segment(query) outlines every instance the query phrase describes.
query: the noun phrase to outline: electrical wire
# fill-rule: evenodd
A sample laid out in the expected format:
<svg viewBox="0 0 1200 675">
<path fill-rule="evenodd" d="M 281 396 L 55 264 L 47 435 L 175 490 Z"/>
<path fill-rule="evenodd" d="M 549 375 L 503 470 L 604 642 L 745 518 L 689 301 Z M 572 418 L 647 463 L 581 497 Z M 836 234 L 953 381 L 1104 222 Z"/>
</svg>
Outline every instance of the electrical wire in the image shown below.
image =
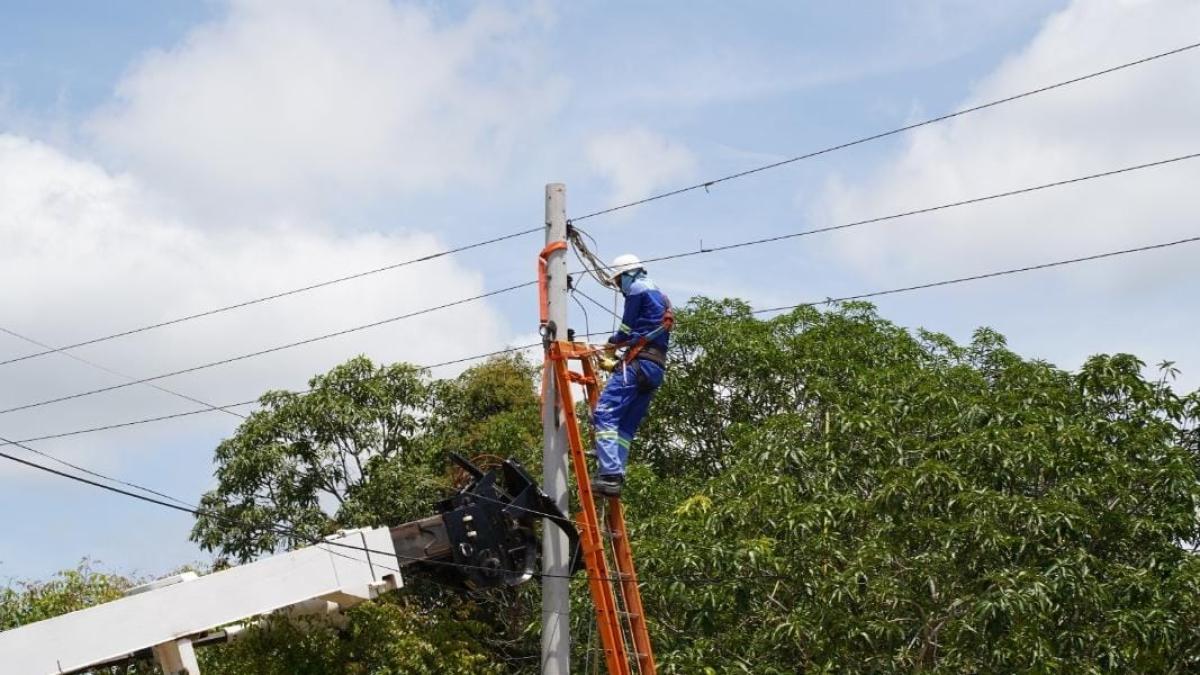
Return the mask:
<svg viewBox="0 0 1200 675">
<path fill-rule="evenodd" d="M 585 215 L 573 220 L 581 220 L 735 179 L 812 157 L 984 109 L 1195 48 L 1199 43 L 1070 80 L 833 147 Z M 1072 179 L 851 223 L 651 259 L 658 261 L 722 251 L 909 216 L 1058 186 L 1194 158 L 1200 155 L 1194 154 Z M 846 301 L 919 290 L 1171 247 L 1200 240 L 1198 236 L 1173 241 L 940 281 L 813 302 L 755 310 L 755 314 L 783 311 L 799 307 Z M 538 231 L 534 228 L 425 257 L 240 303 L 58 348 L 46 347 L 46 351 L 0 362 L 3 365 L 121 337 L 338 283 Z M 164 501 L 60 471 L 1 452 L 0 457 L 46 472 L 139 500 L 197 516 L 220 515 L 181 505 L 187 503 L 160 492 L 99 473 L 59 459 L 16 441 L 0 438 L 4 444 L 17 446 L 90 475 L 150 493 L 172 501 Z M 389 319 L 262 351 L 149 378 L 134 380 L 124 384 L 0 411 L 6 413 L 157 380 L 338 336 L 528 286 L 530 282 Z M 393 553 L 322 540 L 313 540 L 316 544 L 338 546 L 358 551 L 397 556 Z M 449 564 L 456 567 L 487 569 L 482 567 L 412 558 L 416 562 Z M 208 408 L 205 412 L 246 404 L 218 407 L 183 396 Z M 281 529 L 275 531 L 296 538 L 295 530 Z M 493 353 L 503 353 L 531 348 L 534 344 Z M 183 413 L 154 419 L 168 419 L 194 413 Z M 579 293 L 591 302 L 604 307 L 585 293 Z M 603 268 L 595 264 L 589 274 Z"/>
<path fill-rule="evenodd" d="M 192 416 L 215 411 L 215 407 L 199 409 L 123 422 L 85 428 L 76 430 L 20 439 L 20 442 L 27 443 L 69 437 L 91 433 L 129 427 L 144 424 Z M 234 408 L 257 404 L 259 399 L 252 400 L 218 406 L 224 408 Z M 0 447 L 4 447 L 5 443 L 0 443 Z"/>
<path fill-rule="evenodd" d="M 341 336 L 468 303 L 535 285 L 537 281 L 530 281 L 401 315 L 338 331 L 257 351 L 144 378 L 22 405 L 0 410 L 0 414 L 6 414 L 121 389 L 135 385 L 189 373 L 281 351 Z"/>
<path fill-rule="evenodd" d="M 589 334 L 591 333 L 590 326 L 590 318 L 586 307 L 579 300 L 576 296 L 577 289 L 571 289 L 570 294 L 571 297 L 580 309 L 583 315 L 585 324 L 585 331 Z"/>
<path fill-rule="evenodd" d="M 57 463 L 88 475 L 133 489 L 142 491 L 152 495 L 166 499 L 189 508 L 197 508 L 193 505 L 170 495 L 145 486 L 130 482 L 95 471 L 34 448 L 17 441 L 0 441 L 0 447 L 11 445 L 15 446 Z M 0 455 L 12 459 L 6 455 Z"/>
<path fill-rule="evenodd" d="M 789 310 L 801 307 L 812 307 L 824 304 L 831 304 L 932 288 L 1009 275 L 1108 258 L 1129 254 L 1166 248 L 1200 241 L 1200 235 L 1177 240 L 1112 251 L 1086 256 L 967 276 L 915 285 L 834 298 L 821 301 L 816 301 L 756 310 L 752 313 L 757 314 Z"/>
<path fill-rule="evenodd" d="M 581 228 L 569 223 L 567 230 L 567 239 L 571 245 L 571 249 L 588 275 L 599 285 L 606 288 L 615 289 L 619 287 L 612 277 L 612 270 L 603 260 L 599 254 L 594 252 L 583 240 L 584 236 L 598 249 L 598 244 L 594 238 Z"/>
<path fill-rule="evenodd" d="M 542 231 L 542 226 L 519 231 L 416 258 L 288 290 L 147 325 L 54 348 L 48 348 L 44 351 L 0 361 L 0 366 L 40 357 L 53 353 L 99 343 L 185 322 L 325 287 L 427 261 Z"/>
<path fill-rule="evenodd" d="M 815 306 L 902 293 L 1049 268 L 1175 246 L 1197 241 L 1200 237 L 1189 238 L 1075 258 L 932 282 L 916 285 L 883 290 L 790 305 L 754 310 L 755 314 L 785 311 L 804 306 Z M 24 443 L 65 437 L 121 428 L 210 412 L 209 408 L 161 416 L 23 439 Z M 426 369 L 536 348 L 540 343 L 531 343 L 526 345 L 428 366 Z M 576 290 L 577 294 L 609 312 L 603 305 L 585 293 Z M 237 407 L 252 404 L 258 401 L 246 401 L 229 405 L 223 407 Z M 608 334 L 588 332 L 583 337 L 594 337 Z M 307 393 L 303 391 L 294 393 Z"/>
<path fill-rule="evenodd" d="M 667 261 L 760 245 L 818 234 L 842 230 L 924 214 L 1061 187 L 1107 177 L 1158 167 L 1200 158 L 1200 153 L 1190 153 L 1184 155 L 1056 181 L 930 206 L 841 224 L 798 231 L 691 251 L 646 258 L 643 263 Z"/>
<path fill-rule="evenodd" d="M 657 194 L 648 197 L 602 209 L 574 218 L 572 223 L 701 189 L 707 190 L 717 184 L 737 179 L 855 146 L 970 114 L 1130 68 L 1189 51 L 1200 47 L 1198 42 L 1045 86 L 956 111 L 929 119 L 767 164 L 707 181 Z"/>
<path fill-rule="evenodd" d="M 815 157 L 962 116 L 1182 53 L 1200 47 L 1200 43 L 1192 43 L 1181 47 L 1066 80 L 943 115 L 732 174 L 588 213 L 572 219 L 572 223 L 699 189 L 708 189 L 715 185 Z M 38 352 L 0 361 L 0 366 L 156 329 L 329 286 L 496 243 L 542 231 L 541 227 L 518 231 L 424 256 L 288 290 L 163 321 Z"/>
<path fill-rule="evenodd" d="M 61 471 L 0 451 L 0 457 L 34 469 L 120 495 L 197 517 L 206 516 L 241 525 L 232 518 L 213 511 L 200 508 L 169 496 L 167 501 L 102 483 L 80 476 Z M 376 549 L 317 538 L 280 525 L 266 527 L 269 532 L 290 537 L 295 541 L 305 541 L 313 545 L 333 546 L 363 553 L 371 553 L 423 564 L 476 570 L 494 573 L 495 568 L 448 561 L 430 560 Z M 535 573 L 536 578 L 575 578 L 571 575 Z M 20 443 L 0 436 L 0 442 L 36 452 Z M 697 580 L 724 580 L 716 577 L 705 577 Z M 671 575 L 671 579 L 677 580 L 689 576 Z M 618 577 L 608 577 L 607 581 L 619 581 Z"/>
<path fill-rule="evenodd" d="M 1136 253 L 1162 249 L 1200 241 L 1200 235 L 1187 238 L 1090 255 L 932 282 L 817 301 L 753 310 L 753 314 L 769 313 L 881 296 L 950 285 L 1109 258 Z M 8 440 L 0 437 L 0 445 L 12 445 L 16 446 L 97 477 L 147 492 L 168 499 L 186 504 L 175 498 L 152 489 L 105 475 L 65 461 L 31 447 L 20 441 Z M 158 502 L 122 490 L 99 484 L 5 454 L 0 452 L 2 457 L 59 475 L 131 496 L 145 501 Z M 427 368 L 528 349 L 537 346 L 537 342 L 520 347 L 510 348 L 487 354 L 434 365 Z M 535 510 L 517 507 L 544 516 L 550 515 Z M 86 432 L 81 431 L 47 437 L 57 437 Z M 589 332 L 585 337 L 595 336 Z"/>
<path fill-rule="evenodd" d="M 192 396 L 152 383 L 143 383 L 148 387 L 175 397 L 204 406 L 210 410 L 222 412 L 244 419 L 246 416 L 225 407 L 215 406 Z M 51 350 L 56 353 L 104 372 L 129 381 L 137 380 L 135 378 L 82 357 L 62 350 Z M 37 340 L 0 326 L 1 332 L 38 346 L 49 348 L 49 346 Z"/>
<path fill-rule="evenodd" d="M 128 427 L 191 416 L 211 412 L 211 407 L 113 424 L 99 426 L 23 439 L 18 442 L 27 443 L 73 436 Z M 524 351 L 542 345 L 538 342 L 489 352 L 418 367 L 425 370 L 459 364 L 471 361 Z M 219 407 L 232 408 L 258 404 L 259 398 L 226 405 Z M 288 392 L 295 395 L 308 394 L 313 390 L 299 390 Z M 362 379 L 363 382 L 379 379 L 383 375 L 373 375 Z M 0 447 L 5 447 L 6 443 L 0 441 Z M 593 337 L 590 333 L 586 337 Z"/>
<path fill-rule="evenodd" d="M 15 441 L 0 441 L 0 447 L 16 446 L 55 462 L 89 475 L 173 501 L 194 509 L 194 505 L 148 487 L 103 474 L 26 445 L 35 441 L 59 438 L 97 431 L 123 427 L 154 421 L 169 419 L 216 410 L 216 406 L 203 410 L 192 411 L 131 422 L 43 436 Z M 421 367 L 425 370 L 524 350 L 538 345 L 538 343 L 531 344 L 443 362 Z M 231 407 L 242 406 L 257 403 L 257 399 L 226 406 Z M 363 382 L 378 379 L 383 375 L 377 375 L 362 379 Z M 298 395 L 311 392 L 311 390 L 291 392 Z"/>
<path fill-rule="evenodd" d="M 47 473 L 141 501 L 191 515 L 195 517 L 206 516 L 226 521 L 234 521 L 231 517 L 195 506 L 170 497 L 171 501 L 166 501 L 102 483 L 61 471 L 33 462 L 0 451 L 0 457 Z M 299 541 L 305 541 L 315 545 L 325 545 L 388 556 L 420 563 L 448 566 L 494 572 L 493 568 L 454 562 L 431 560 L 384 551 L 311 537 L 287 527 L 277 525 L 265 528 L 273 533 L 283 535 Z M 18 442 L 0 437 L 0 442 L 31 450 Z"/>
<path fill-rule="evenodd" d="M 576 289 L 575 293 L 577 293 L 604 311 L 612 315 L 616 320 L 620 320 L 622 317 L 617 313 L 585 293 Z"/>
<path fill-rule="evenodd" d="M 1200 153 L 1193 153 L 1172 158 L 1125 167 L 1118 169 L 1006 191 L 958 201 L 822 228 L 817 228 L 698 250 L 649 258 L 645 262 L 658 262 L 758 245 L 820 233 L 834 231 L 948 209 L 1073 184 L 1104 177 L 1175 163 L 1200 157 Z M 157 417 L 114 425 L 110 425 L 49 436 L 51 438 L 109 429 L 197 414 L 208 410 L 202 410 Z M 864 298 L 910 291 L 928 287 L 974 280 L 974 276 L 962 279 L 948 280 L 917 287 L 893 289 L 854 296 L 854 298 Z M 586 299 L 618 318 L 616 314 L 585 293 L 578 292 Z M 1025 270 L 1019 269 L 989 275 L 1014 273 Z M 1119 251 L 1103 256 L 1116 255 L 1134 251 Z M 223 407 L 234 407 L 245 405 L 249 402 L 228 405 Z M 522 286 L 517 286 L 492 293 L 506 292 Z M 170 373 L 153 379 L 158 379 L 181 373 Z M 1067 264 L 1074 261 L 1064 261 L 1050 265 Z M 517 351 L 530 348 L 537 345 L 531 345 L 512 351 Z M 40 405 L 58 401 L 53 400 L 33 405 Z M 13 410 L 0 410 L 0 415 Z M 74 396 L 89 395 L 93 391 Z M 29 440 L 45 440 L 44 437 Z M 240 358 L 250 358 L 250 354 Z M 849 297 L 841 300 L 854 299 Z M 589 337 L 592 332 L 587 330 Z"/>
</svg>

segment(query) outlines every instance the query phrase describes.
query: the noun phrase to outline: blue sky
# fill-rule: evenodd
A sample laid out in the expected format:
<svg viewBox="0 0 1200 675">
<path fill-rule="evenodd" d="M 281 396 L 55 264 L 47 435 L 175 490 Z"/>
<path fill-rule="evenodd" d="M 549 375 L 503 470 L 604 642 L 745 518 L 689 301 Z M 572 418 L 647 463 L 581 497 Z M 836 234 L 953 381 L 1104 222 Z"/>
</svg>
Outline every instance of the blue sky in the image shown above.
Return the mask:
<svg viewBox="0 0 1200 675">
<path fill-rule="evenodd" d="M 1200 33 L 1200 10 L 1190 2 L 915 2 L 817 3 L 393 3 L 371 0 L 343 4 L 239 2 L 5 2 L 0 9 L 0 280 L 27 291 L 0 296 L 0 326 L 60 345 L 377 266 L 541 223 L 543 184 L 563 180 L 574 215 L 826 146 L 1184 45 Z M 1200 53 L 1189 53 L 927 129 L 586 222 L 607 258 L 629 250 L 646 257 L 876 216 L 1200 150 L 1200 88 L 1179 85 L 1196 79 Z M 1197 167 L 1187 163 L 998 203 L 656 266 L 653 274 L 678 302 L 696 294 L 742 297 L 757 307 L 808 301 L 1065 258 L 1192 235 Z M 1200 384 L 1193 251 L 1179 250 L 881 299 L 880 312 L 903 325 L 942 331 L 964 341 L 978 325 L 996 327 L 1020 353 L 1074 368 L 1092 353 L 1125 351 L 1180 363 L 1183 389 Z M 539 243 L 534 237 L 80 350 L 80 355 L 132 376 L 147 376 L 295 340 L 527 280 Z M 115 570 L 154 574 L 206 557 L 187 542 L 188 517 L 0 466 L 0 511 L 21 514 L 0 528 L 0 577 L 44 577 L 89 555 Z M 245 400 L 271 388 L 291 388 L 354 354 L 427 363 L 529 341 L 537 322 L 532 292 L 519 292 L 467 307 L 165 381 L 163 385 L 217 404 Z M 192 500 L 211 485 L 211 450 L 238 420 L 213 414 L 37 444 L 40 449 Z M 135 387 L 0 417 L 0 436 L 22 438 L 195 408 L 161 392 Z M 0 367 L 0 409 L 115 383 L 115 377 L 57 355 Z M 0 360 L 32 349 L 0 334 Z"/>
</svg>

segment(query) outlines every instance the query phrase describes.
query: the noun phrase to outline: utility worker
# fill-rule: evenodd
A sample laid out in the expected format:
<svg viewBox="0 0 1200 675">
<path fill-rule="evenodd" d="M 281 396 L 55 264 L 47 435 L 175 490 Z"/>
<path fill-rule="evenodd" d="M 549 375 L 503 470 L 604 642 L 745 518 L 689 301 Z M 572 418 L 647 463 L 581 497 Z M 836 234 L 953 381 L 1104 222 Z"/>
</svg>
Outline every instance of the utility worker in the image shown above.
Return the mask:
<svg viewBox="0 0 1200 675">
<path fill-rule="evenodd" d="M 655 393 L 663 381 L 670 330 L 673 326 L 673 314 L 669 300 L 648 277 L 644 265 L 635 255 L 625 254 L 614 259 L 612 280 L 618 284 L 625 299 L 622 322 L 617 332 L 609 338 L 606 348 L 611 354 L 623 346 L 626 352 L 615 366 L 595 409 L 594 424 L 599 470 L 591 485 L 600 494 L 618 498 L 624 481 L 630 445 Z"/>
</svg>

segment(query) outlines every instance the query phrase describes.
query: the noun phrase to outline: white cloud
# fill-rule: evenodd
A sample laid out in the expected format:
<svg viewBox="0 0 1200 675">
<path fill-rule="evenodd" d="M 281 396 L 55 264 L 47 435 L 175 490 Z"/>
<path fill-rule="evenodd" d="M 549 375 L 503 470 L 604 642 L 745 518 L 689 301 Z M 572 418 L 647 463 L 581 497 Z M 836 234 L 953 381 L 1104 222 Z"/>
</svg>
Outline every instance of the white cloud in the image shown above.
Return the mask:
<svg viewBox="0 0 1200 675">
<path fill-rule="evenodd" d="M 818 220 L 840 223 L 1057 180 L 1190 153 L 1200 149 L 1200 87 L 1194 86 L 1200 54 L 1193 51 L 912 132 L 900 153 L 871 178 L 857 183 L 830 182 Z M 1192 188 L 1200 178 L 1200 160 L 901 221 L 872 225 L 828 238 L 827 245 L 838 255 L 879 278 L 916 277 L 926 269 L 949 275 L 1069 257 L 1186 236 L 1194 232 Z M 1047 20 L 1033 41 L 980 82 L 962 108 L 1187 44 L 1200 30 L 1200 5 L 1184 0 L 1165 2 L 1079 0 Z M 1161 266 L 1153 253 L 1117 267 L 1078 267 L 1070 276 L 1084 283 L 1116 286 L 1148 275 L 1162 279 L 1181 270 Z"/>
<path fill-rule="evenodd" d="M 684 145 L 643 128 L 632 128 L 595 135 L 587 144 L 587 156 L 594 171 L 609 181 L 613 189 L 612 202 L 625 202 L 644 197 L 660 188 L 693 175 L 697 164 L 694 154 Z"/>
<path fill-rule="evenodd" d="M 138 179 L 71 158 L 43 144 L 10 135 L 0 137 L 0 286 L 25 291 L 0 294 L 0 315 L 3 326 L 52 344 L 65 344 L 431 253 L 442 248 L 436 237 L 426 234 L 339 233 L 299 228 L 283 220 L 257 231 L 206 230 L 168 213 Z M 461 268 L 450 258 L 442 258 L 379 275 L 85 348 L 78 353 L 130 375 L 144 377 L 303 339 L 483 292 L 482 276 Z M 435 362 L 494 350 L 504 344 L 505 322 L 485 303 L 470 304 L 278 353 L 163 381 L 165 385 L 218 404 L 253 398 L 267 388 L 301 388 L 308 377 L 361 352 L 381 361 Z M 196 407 L 143 387 L 131 388 L 0 417 L 3 436 L 23 437 Z M 117 379 L 57 355 L 0 367 L 0 409 L 117 383 Z M 71 443 L 72 457 L 91 456 L 98 439 L 80 438 Z M 214 414 L 212 423 L 229 430 L 232 420 Z M 33 352 L 5 340 L 7 353 Z"/>
<path fill-rule="evenodd" d="M 1188 154 L 1200 150 L 1200 87 L 1195 86 L 1200 53 L 1194 50 L 908 133 L 899 152 L 865 180 L 831 180 L 814 215 L 818 225 L 849 222 Z M 1200 159 L 896 221 L 873 224 L 810 240 L 809 245 L 854 269 L 858 288 L 887 288 L 1076 257 L 1197 235 L 1195 186 L 1200 182 Z M 917 294 L 880 299 L 886 311 L 900 320 L 966 336 L 972 326 L 989 325 L 1009 334 L 1018 351 L 1075 369 L 1092 353 L 1132 352 L 1153 363 L 1165 358 L 1178 361 L 1184 372 L 1181 389 L 1197 387 L 1200 359 L 1193 337 L 1195 318 L 1183 300 L 1196 292 L 1196 244 L 1181 247 Z M 1047 19 L 1035 37 L 979 83 L 959 107 L 967 107 L 1188 44 L 1200 33 L 1200 4 L 1188 1 L 1078 0 Z"/>
<path fill-rule="evenodd" d="M 482 185 L 498 177 L 518 144 L 561 103 L 565 84 L 542 70 L 535 39 L 547 16 L 539 7 L 519 12 L 480 7 L 460 22 L 447 22 L 426 7 L 372 0 L 347 2 L 236 0 L 223 20 L 193 30 L 178 46 L 143 58 L 119 84 L 115 101 L 92 120 L 90 127 L 102 151 L 188 202 L 212 208 L 288 203 L 303 207 L 397 191 L 429 190 L 457 180 Z"/>
</svg>

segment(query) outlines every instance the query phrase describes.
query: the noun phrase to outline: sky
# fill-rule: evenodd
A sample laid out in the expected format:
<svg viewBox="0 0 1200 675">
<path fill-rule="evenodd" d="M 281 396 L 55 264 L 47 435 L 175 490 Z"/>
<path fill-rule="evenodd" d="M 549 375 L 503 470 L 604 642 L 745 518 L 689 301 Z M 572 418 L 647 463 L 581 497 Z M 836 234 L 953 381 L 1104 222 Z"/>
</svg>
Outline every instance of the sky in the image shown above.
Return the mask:
<svg viewBox="0 0 1200 675">
<path fill-rule="evenodd" d="M 565 182 L 569 217 L 744 170 L 1187 45 L 1200 37 L 1200 5 L 1190 0 L 759 2 L 749 6 L 715 2 L 445 2 L 269 0 L 114 2 L 7 0 L 0 4 L 0 285 L 0 361 L 40 350 L 30 341 L 62 346 L 542 225 L 545 183 Z M 607 259 L 628 251 L 649 257 L 866 219 L 1200 152 L 1200 49 L 933 125 L 582 222 Z M 651 274 L 679 305 L 694 295 L 742 298 L 755 307 L 788 305 L 1054 261 L 1194 236 L 1200 159 L 831 233 L 651 265 Z M 1075 370 L 1092 354 L 1129 352 L 1150 364 L 1175 361 L 1180 391 L 1200 387 L 1195 244 L 876 299 L 880 314 L 906 327 L 943 332 L 963 342 L 984 325 L 1005 334 L 1016 352 Z M 533 235 L 287 297 L 57 354 L 0 365 L 0 410 L 266 349 L 528 281 L 541 240 Z M 188 397 L 219 405 L 251 399 L 270 389 L 303 388 L 308 378 L 355 355 L 430 364 L 532 341 L 537 320 L 535 291 L 528 288 L 408 320 L 157 381 L 158 388 L 135 386 L 0 415 L 0 437 L 22 439 L 197 409 Z M 7 463 L 0 466 L 0 580 L 43 578 L 89 557 L 104 569 L 149 576 L 210 558 L 187 540 L 191 518 Z M 211 451 L 237 429 L 238 417 L 209 413 L 29 444 L 84 466 L 193 501 L 213 485 Z M 571 306 L 575 328 L 608 329 L 610 317 Z M 461 365 L 434 370 L 439 378 L 461 373 Z"/>
</svg>

